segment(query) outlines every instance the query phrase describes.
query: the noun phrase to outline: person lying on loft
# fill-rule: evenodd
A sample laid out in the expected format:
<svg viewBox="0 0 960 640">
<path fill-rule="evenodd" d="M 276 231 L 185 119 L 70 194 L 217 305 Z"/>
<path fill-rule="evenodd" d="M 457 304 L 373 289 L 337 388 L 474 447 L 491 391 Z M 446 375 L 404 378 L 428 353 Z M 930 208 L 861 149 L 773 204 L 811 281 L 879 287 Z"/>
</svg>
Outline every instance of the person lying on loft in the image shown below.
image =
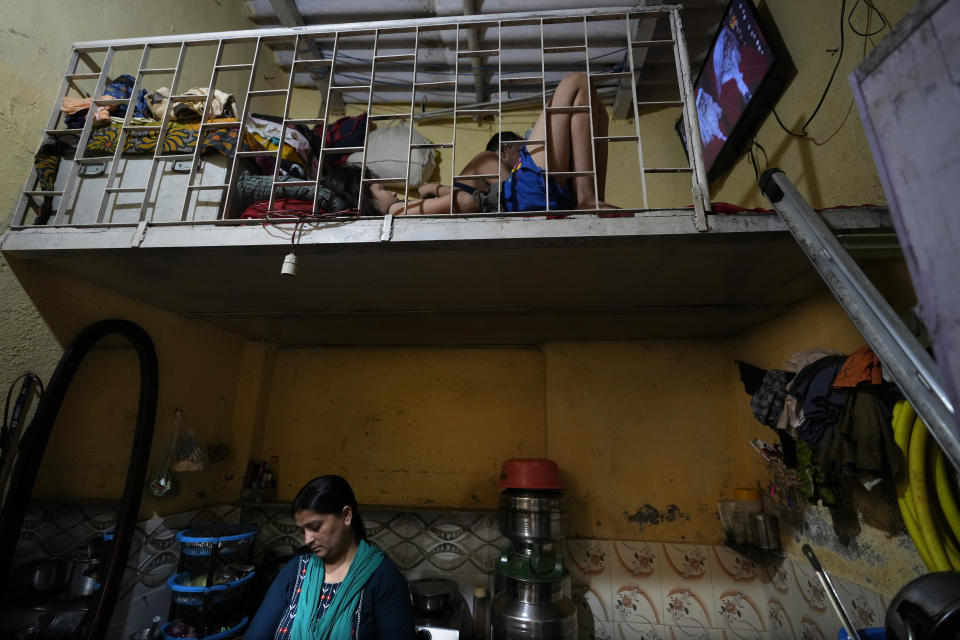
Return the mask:
<svg viewBox="0 0 960 640">
<path fill-rule="evenodd" d="M 465 176 L 500 175 L 500 181 L 477 178 L 465 178 L 451 187 L 437 183 L 426 183 L 420 187 L 421 199 L 404 203 L 390 190 L 380 183 L 365 185 L 361 215 L 425 215 L 453 213 L 495 212 L 499 201 L 500 210 L 507 212 L 544 211 L 549 197 L 549 210 L 590 210 L 616 208 L 603 201 L 607 164 L 608 115 L 599 97 L 584 73 L 570 73 L 562 79 L 548 102 L 548 108 L 593 106 L 589 111 L 561 110 L 541 112 L 531 132 L 530 143 L 524 145 L 508 144 L 521 138 L 512 133 L 501 141 L 496 135 L 487 146 L 487 150 L 474 157 L 461 172 Z M 594 153 L 596 157 L 596 190 L 593 175 L 551 177 L 546 181 L 544 167 L 549 166 L 551 173 L 592 172 Z M 351 180 L 350 190 L 342 191 L 347 199 L 358 198 L 360 182 Z M 593 133 L 591 138 L 591 116 Z"/>
</svg>

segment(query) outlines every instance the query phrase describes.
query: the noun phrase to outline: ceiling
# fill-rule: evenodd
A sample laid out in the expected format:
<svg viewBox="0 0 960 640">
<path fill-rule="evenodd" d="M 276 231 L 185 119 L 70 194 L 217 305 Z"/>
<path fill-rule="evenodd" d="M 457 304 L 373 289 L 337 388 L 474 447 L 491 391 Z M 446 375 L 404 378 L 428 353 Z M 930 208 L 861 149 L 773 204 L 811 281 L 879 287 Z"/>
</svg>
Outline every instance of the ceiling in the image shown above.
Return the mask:
<svg viewBox="0 0 960 640">
<path fill-rule="evenodd" d="M 356 0 L 346 3 L 323 0 L 246 0 L 252 18 L 261 28 L 332 25 L 390 20 L 450 17 L 449 28 L 423 30 L 418 35 L 417 82 L 456 80 L 459 105 L 482 103 L 498 97 L 499 79 L 538 76 L 543 63 L 548 88 L 569 71 L 583 71 L 589 57 L 591 74 L 624 70 L 626 33 L 622 20 L 588 22 L 588 52 L 556 52 L 543 56 L 540 28 L 536 24 L 495 28 L 483 25 L 461 31 L 458 37 L 453 17 L 472 14 L 483 15 L 607 7 L 646 6 L 641 3 L 616 2 L 609 0 L 480 0 L 394 0 L 387 5 L 381 0 Z M 638 92 L 643 100 L 679 100 L 673 51 L 668 45 L 634 49 Z M 728 0 L 683 0 L 681 14 L 692 73 L 696 76 Z M 354 85 L 370 76 L 373 40 L 371 36 L 341 37 L 334 66 L 335 86 Z M 374 103 L 410 102 L 414 62 L 396 60 L 377 63 Z M 546 24 L 543 29 L 543 42 L 547 47 L 583 43 L 584 29 L 580 23 Z M 640 40 L 671 40 L 668 20 L 662 16 L 644 21 L 631 20 L 632 38 Z M 413 32 L 378 33 L 377 55 L 392 55 L 412 52 L 414 41 Z M 302 45 L 297 60 L 330 57 L 334 37 L 321 34 Z M 451 106 L 453 97 L 449 89 L 418 88 L 415 104 Z M 321 86 L 330 69 L 298 65 L 295 83 L 301 86 Z M 503 101 L 540 96 L 540 86 L 523 82 L 504 86 Z M 271 43 L 278 65 L 289 70 L 293 49 L 292 42 Z M 460 51 L 499 49 L 500 55 L 461 58 L 457 66 L 457 39 Z M 614 104 L 620 83 L 611 81 L 602 93 L 608 104 Z M 343 102 L 367 103 L 366 92 L 342 92 Z M 645 4 L 661 5 L 657 0 Z"/>
</svg>

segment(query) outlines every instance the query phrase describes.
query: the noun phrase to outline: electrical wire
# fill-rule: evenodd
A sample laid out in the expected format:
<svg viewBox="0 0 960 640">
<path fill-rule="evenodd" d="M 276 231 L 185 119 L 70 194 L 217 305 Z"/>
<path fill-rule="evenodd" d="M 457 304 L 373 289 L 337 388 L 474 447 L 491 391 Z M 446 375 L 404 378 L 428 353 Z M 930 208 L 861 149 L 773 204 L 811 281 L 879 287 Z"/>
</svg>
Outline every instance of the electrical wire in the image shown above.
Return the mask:
<svg viewBox="0 0 960 640">
<path fill-rule="evenodd" d="M 856 0 L 849 13 L 847 21 L 852 31 L 857 35 L 867 38 L 878 34 L 890 26 L 884 15 L 870 0 Z M 881 21 L 880 27 L 875 30 L 867 32 L 861 32 L 854 26 L 852 20 L 854 12 L 861 1 L 863 1 L 867 8 L 867 25 L 869 25 L 870 19 L 870 13 L 875 12 Z"/>
<path fill-rule="evenodd" d="M 845 45 L 845 27 L 843 18 L 846 12 L 846 0 L 841 0 L 840 23 L 840 43 L 835 64 L 832 70 L 826 86 L 813 112 L 801 128 L 800 133 L 796 133 L 789 130 L 782 122 L 775 108 L 773 110 L 776 120 L 783 130 L 791 136 L 799 138 L 808 138 L 806 130 L 808 126 L 816 116 L 820 109 L 825 99 L 835 77 L 844 53 Z"/>
<path fill-rule="evenodd" d="M 757 156 L 754 152 L 754 148 L 758 149 L 763 154 L 764 172 L 769 165 L 768 158 L 764 147 L 757 142 L 756 138 L 754 138 L 748 151 L 748 161 L 754 170 L 755 176 L 755 180 L 759 181 L 759 177 L 762 172 L 759 166 Z"/>
</svg>

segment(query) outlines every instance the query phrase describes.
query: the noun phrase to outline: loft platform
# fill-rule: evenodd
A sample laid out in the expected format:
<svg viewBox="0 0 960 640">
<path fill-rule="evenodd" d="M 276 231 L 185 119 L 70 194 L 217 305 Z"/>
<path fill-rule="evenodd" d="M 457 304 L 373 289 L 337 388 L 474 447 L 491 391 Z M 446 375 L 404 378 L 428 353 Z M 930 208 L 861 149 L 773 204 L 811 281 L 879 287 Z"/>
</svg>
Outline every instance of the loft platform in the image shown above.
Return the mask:
<svg viewBox="0 0 960 640">
<path fill-rule="evenodd" d="M 3 253 L 25 267 L 35 264 L 57 268 L 167 310 L 212 323 L 245 336 L 286 345 L 327 344 L 532 344 L 548 340 L 727 337 L 790 310 L 792 306 L 824 289 L 821 280 L 778 216 L 766 213 L 710 214 L 710 231 L 698 231 L 689 210 L 662 210 L 611 219 L 588 213 L 561 219 L 531 218 L 407 217 L 394 219 L 388 239 L 384 239 L 384 219 L 358 219 L 326 223 L 304 232 L 296 248 L 298 276 L 280 276 L 282 260 L 289 251 L 293 223 L 266 230 L 260 226 L 161 225 L 148 227 L 30 228 L 9 234 L 2 243 Z M 847 208 L 823 212 L 823 217 L 854 255 L 887 257 L 897 247 L 886 209 Z"/>
</svg>

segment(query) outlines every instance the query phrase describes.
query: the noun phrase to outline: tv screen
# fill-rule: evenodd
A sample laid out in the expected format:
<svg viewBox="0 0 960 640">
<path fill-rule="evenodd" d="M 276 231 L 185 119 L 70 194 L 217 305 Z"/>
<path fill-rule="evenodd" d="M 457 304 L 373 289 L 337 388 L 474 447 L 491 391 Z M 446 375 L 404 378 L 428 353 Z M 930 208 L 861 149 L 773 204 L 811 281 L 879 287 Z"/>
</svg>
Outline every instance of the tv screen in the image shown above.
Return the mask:
<svg viewBox="0 0 960 640">
<path fill-rule="evenodd" d="M 764 27 L 751 0 L 731 0 L 727 8 L 693 87 L 703 148 L 703 157 L 708 179 L 713 180 L 727 170 L 743 152 L 760 123 L 771 110 L 785 83 L 785 58 L 771 42 L 775 35 L 770 27 Z M 684 129 L 678 126 L 678 133 Z"/>
</svg>

